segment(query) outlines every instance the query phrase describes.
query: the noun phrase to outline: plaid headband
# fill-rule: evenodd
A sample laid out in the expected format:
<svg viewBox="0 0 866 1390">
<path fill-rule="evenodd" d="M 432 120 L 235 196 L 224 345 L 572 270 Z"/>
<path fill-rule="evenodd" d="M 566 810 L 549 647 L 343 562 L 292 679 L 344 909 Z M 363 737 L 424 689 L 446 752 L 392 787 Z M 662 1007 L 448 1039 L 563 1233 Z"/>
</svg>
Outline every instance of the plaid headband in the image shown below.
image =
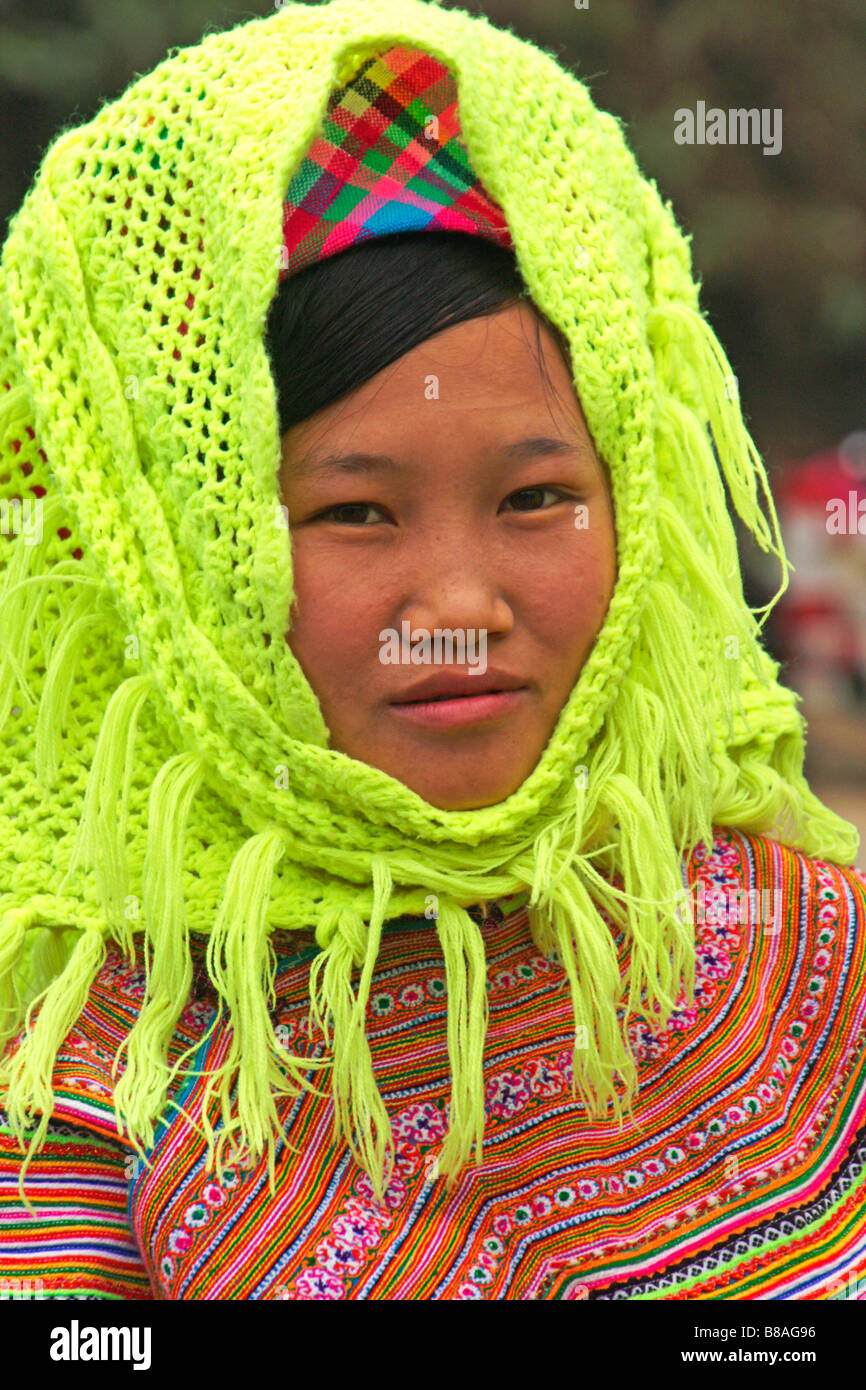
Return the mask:
<svg viewBox="0 0 866 1390">
<path fill-rule="evenodd" d="M 302 269 L 369 238 L 407 231 L 457 231 L 483 236 L 508 249 L 514 248 L 502 210 L 490 199 L 472 169 L 460 135 L 456 86 L 449 69 L 428 54 L 398 46 L 363 62 L 350 83 L 332 92 L 321 134 L 316 137 L 290 183 L 284 204 L 280 282 Z"/>
</svg>

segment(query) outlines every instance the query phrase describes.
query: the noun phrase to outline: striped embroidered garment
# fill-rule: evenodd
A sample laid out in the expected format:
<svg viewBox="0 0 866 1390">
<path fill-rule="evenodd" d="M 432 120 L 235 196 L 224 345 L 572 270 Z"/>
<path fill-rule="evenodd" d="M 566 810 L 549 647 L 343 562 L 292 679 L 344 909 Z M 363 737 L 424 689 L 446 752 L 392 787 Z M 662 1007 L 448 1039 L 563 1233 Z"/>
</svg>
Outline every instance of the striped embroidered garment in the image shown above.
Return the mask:
<svg viewBox="0 0 866 1390">
<path fill-rule="evenodd" d="M 111 946 L 84 1013 L 68 1037 L 54 1073 L 56 1108 L 48 1139 L 28 1170 L 25 1187 L 39 1214 L 34 1220 L 20 1204 L 17 1187 L 20 1156 L 7 1126 L 0 1127 L 0 1279 L 40 1281 L 44 1296 L 132 1299 L 866 1299 L 866 876 L 789 850 L 769 839 L 717 827 L 712 846 L 699 845 L 683 864 L 683 881 L 692 891 L 698 948 L 695 1005 L 678 1009 L 664 1030 L 631 1025 L 642 1085 L 634 1110 L 637 1127 L 590 1119 L 570 1093 L 573 1020 L 565 972 L 533 946 L 524 907 L 486 917 L 490 1020 L 485 1050 L 486 1120 L 483 1164 L 466 1168 L 450 1194 L 436 1174 L 435 1156 L 448 1124 L 444 975 L 433 922 L 405 918 L 386 927 L 366 1020 L 376 1077 L 394 1127 L 396 1168 L 382 1205 L 343 1142 L 334 1146 L 327 1073 L 309 1076 L 325 1094 L 284 1100 L 281 1118 L 293 1148 L 277 1147 L 275 1194 L 269 1191 L 266 1158 L 253 1165 L 240 1154 L 221 1185 L 204 1167 L 205 1141 L 182 1112 L 169 1106 L 145 1168 L 117 1132 L 111 1104 L 111 1058 L 141 1003 L 145 975 Z M 309 963 L 317 952 L 312 936 L 280 934 L 275 1019 L 289 1048 L 322 1057 L 324 1039 L 307 1033 Z M 203 1037 L 215 1010 L 201 968 L 173 1043 L 172 1061 Z M 228 1041 L 223 1028 L 192 1053 L 198 1070 L 224 1055 Z M 173 1097 L 194 1118 L 205 1082 L 185 1076 Z"/>
</svg>

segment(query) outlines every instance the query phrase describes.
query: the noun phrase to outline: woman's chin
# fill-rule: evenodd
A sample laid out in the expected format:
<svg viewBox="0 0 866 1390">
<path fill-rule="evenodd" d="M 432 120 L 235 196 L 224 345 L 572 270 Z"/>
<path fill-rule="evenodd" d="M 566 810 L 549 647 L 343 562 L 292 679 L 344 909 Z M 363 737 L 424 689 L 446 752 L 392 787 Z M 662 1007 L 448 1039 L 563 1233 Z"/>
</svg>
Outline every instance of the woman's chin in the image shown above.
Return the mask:
<svg viewBox="0 0 866 1390">
<path fill-rule="evenodd" d="M 432 806 L 445 811 L 463 811 L 478 810 L 501 803 L 519 787 L 520 782 L 515 782 L 513 776 L 495 783 L 487 779 L 477 783 L 464 778 L 458 785 L 446 785 L 423 778 L 410 780 L 401 778 L 409 788 Z"/>
<path fill-rule="evenodd" d="M 377 747 L 375 739 L 354 737 L 341 743 L 335 738 L 330 747 L 386 774 L 406 787 L 431 806 L 449 812 L 481 810 L 501 803 L 516 792 L 533 770 L 544 748 L 540 745 L 534 761 L 526 757 L 527 739 L 523 741 L 523 756 L 518 759 L 515 755 L 517 740 L 511 738 L 498 749 L 491 739 L 488 747 L 426 748 L 421 752 L 402 743 L 398 750 Z"/>
</svg>

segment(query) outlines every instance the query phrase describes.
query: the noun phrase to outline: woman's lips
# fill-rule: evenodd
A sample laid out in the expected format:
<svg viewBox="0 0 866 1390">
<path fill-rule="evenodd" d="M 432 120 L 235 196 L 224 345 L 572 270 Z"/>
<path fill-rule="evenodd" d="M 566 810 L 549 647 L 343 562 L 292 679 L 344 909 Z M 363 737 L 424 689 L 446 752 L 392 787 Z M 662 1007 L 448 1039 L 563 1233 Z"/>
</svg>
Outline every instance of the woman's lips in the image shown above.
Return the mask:
<svg viewBox="0 0 866 1390">
<path fill-rule="evenodd" d="M 448 729 L 479 722 L 490 721 L 514 711 L 527 694 L 526 686 L 515 689 L 483 692 L 476 695 L 465 695 L 390 704 L 390 709 L 403 721 L 422 727 Z"/>
</svg>

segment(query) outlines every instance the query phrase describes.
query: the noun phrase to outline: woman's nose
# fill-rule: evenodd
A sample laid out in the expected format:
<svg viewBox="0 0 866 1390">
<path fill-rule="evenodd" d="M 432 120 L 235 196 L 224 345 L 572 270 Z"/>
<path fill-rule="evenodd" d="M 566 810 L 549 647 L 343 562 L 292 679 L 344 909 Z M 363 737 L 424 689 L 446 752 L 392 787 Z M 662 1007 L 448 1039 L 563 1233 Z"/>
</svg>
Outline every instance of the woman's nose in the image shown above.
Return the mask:
<svg viewBox="0 0 866 1390">
<path fill-rule="evenodd" d="M 420 580 L 416 577 L 411 595 L 402 606 L 398 620 L 410 622 L 412 629 L 446 629 L 483 632 L 489 637 L 508 635 L 514 625 L 513 611 L 487 558 L 473 549 L 470 554 L 464 549 L 462 554 L 437 555 L 436 559 L 426 567 Z"/>
</svg>

